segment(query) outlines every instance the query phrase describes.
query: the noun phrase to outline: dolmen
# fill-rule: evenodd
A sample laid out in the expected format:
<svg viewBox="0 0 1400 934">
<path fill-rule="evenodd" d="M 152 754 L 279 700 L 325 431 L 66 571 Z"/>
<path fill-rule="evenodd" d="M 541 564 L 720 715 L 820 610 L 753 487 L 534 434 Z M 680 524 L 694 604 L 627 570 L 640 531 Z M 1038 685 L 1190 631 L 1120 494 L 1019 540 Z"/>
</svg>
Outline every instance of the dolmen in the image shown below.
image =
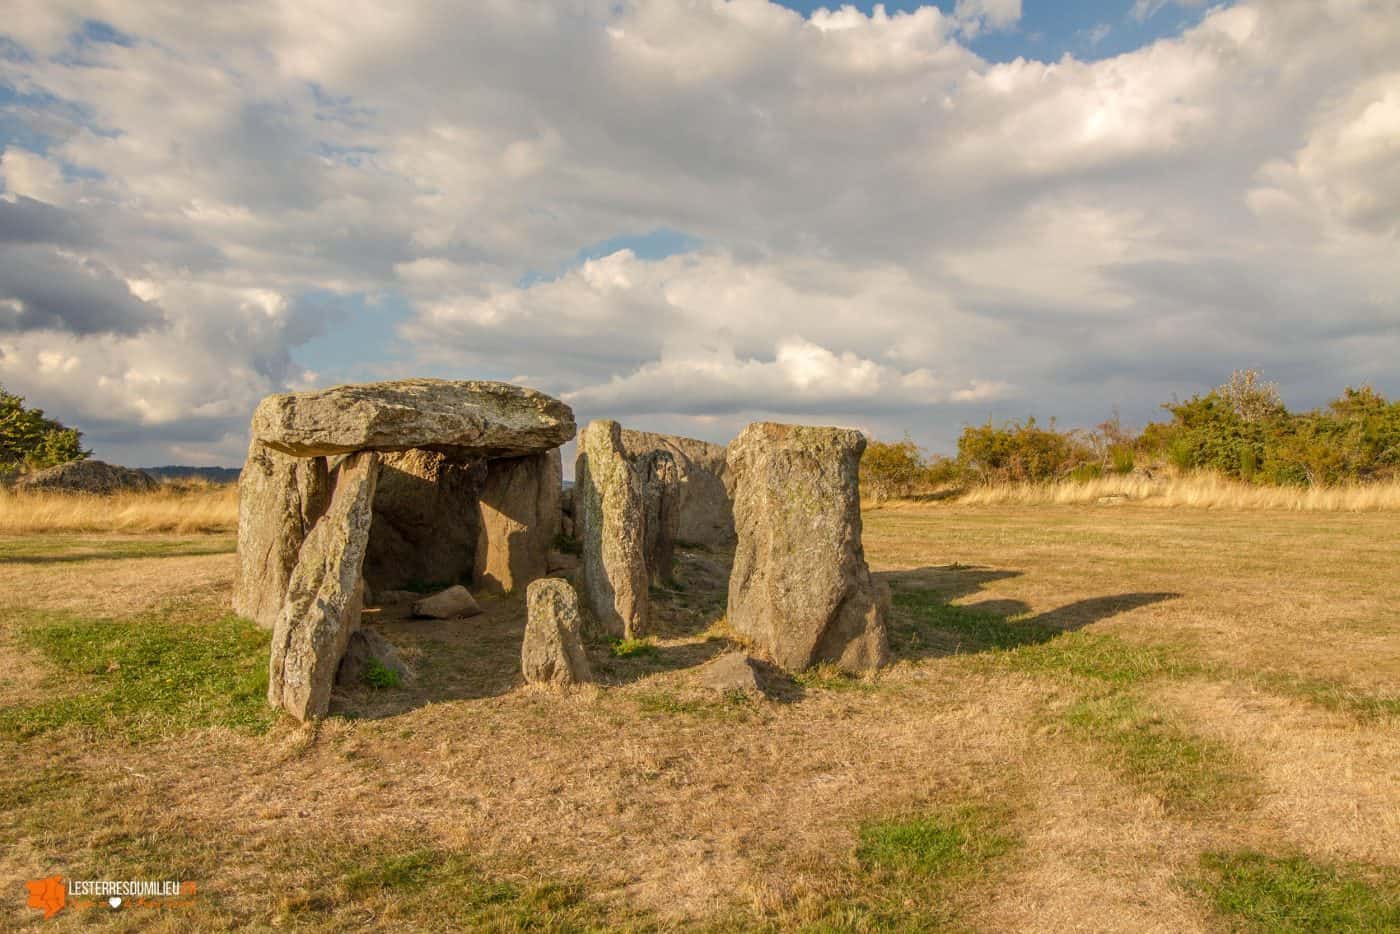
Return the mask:
<svg viewBox="0 0 1400 934">
<path fill-rule="evenodd" d="M 239 484 L 238 566 L 233 598 L 234 610 L 273 630 L 268 701 L 302 720 L 325 715 L 339 663 L 359 623 L 364 587 L 380 592 L 436 581 L 471 580 L 476 586 L 503 591 L 521 590 L 546 573 L 549 549 L 559 531 L 561 476 L 560 446 L 576 435 L 573 413 L 565 403 L 531 389 L 499 382 L 411 379 L 269 396 L 255 410 L 249 454 Z"/>
</svg>

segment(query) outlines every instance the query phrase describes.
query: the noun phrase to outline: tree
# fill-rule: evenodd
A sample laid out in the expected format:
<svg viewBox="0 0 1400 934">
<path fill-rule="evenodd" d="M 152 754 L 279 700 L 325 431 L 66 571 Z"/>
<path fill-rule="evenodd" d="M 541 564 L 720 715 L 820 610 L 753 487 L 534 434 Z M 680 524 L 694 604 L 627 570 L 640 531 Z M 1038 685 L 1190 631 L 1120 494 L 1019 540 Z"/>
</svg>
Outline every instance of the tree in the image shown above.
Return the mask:
<svg viewBox="0 0 1400 934">
<path fill-rule="evenodd" d="M 45 416 L 42 409 L 25 407 L 23 398 L 0 387 L 0 476 L 11 475 L 23 470 L 35 470 L 89 457 L 91 452 L 81 447 L 81 433 Z"/>
</svg>

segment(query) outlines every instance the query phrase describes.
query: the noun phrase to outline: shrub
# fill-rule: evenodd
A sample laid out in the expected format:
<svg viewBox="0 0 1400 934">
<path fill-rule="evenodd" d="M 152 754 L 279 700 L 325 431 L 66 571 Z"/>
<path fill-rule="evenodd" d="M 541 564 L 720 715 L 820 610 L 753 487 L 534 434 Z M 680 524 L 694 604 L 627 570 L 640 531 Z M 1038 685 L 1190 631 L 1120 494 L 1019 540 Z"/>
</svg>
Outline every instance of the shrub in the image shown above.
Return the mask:
<svg viewBox="0 0 1400 934">
<path fill-rule="evenodd" d="M 868 443 L 860 461 L 860 481 L 863 488 L 877 501 L 893 497 L 910 495 L 923 478 L 926 471 L 925 463 L 920 448 L 906 435 L 902 441 L 895 443 L 880 442 L 872 439 Z"/>
<path fill-rule="evenodd" d="M 23 397 L 7 392 L 0 386 L 0 477 L 11 475 L 24 470 L 37 470 L 88 457 L 91 452 L 81 448 L 81 433 L 45 416 L 42 409 L 25 407 Z"/>
<path fill-rule="evenodd" d="M 1053 420 L 1049 428 L 1040 428 L 1033 417 L 1023 423 L 1012 421 L 998 427 L 992 423 L 964 428 L 958 442 L 958 463 L 968 475 L 984 483 L 1050 481 L 1071 475 L 1076 469 L 1097 464 L 1098 459 L 1086 435 L 1079 431 L 1062 432 L 1055 430 Z"/>
</svg>

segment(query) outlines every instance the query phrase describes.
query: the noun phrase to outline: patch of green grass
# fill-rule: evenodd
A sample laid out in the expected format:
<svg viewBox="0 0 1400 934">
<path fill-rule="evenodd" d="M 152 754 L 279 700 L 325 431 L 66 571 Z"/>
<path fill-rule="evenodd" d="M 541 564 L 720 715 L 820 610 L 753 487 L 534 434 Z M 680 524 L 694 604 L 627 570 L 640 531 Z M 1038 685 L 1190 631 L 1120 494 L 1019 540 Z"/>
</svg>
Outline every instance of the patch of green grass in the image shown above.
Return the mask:
<svg viewBox="0 0 1400 934">
<path fill-rule="evenodd" d="M 580 540 L 574 536 L 560 532 L 555 536 L 552 544 L 554 549 L 565 554 L 580 556 L 582 555 L 582 545 Z"/>
<path fill-rule="evenodd" d="M 28 564 L 69 563 L 103 560 L 211 555 L 233 553 L 236 549 L 236 540 L 232 537 L 214 535 L 183 539 L 152 538 L 140 539 L 119 539 L 83 538 L 67 536 L 32 535 L 0 541 L 0 561 Z"/>
<path fill-rule="evenodd" d="M 807 670 L 793 675 L 793 680 L 804 688 L 837 691 L 857 691 L 868 692 L 876 689 L 876 684 L 871 680 L 841 669 L 831 663 L 822 663 Z"/>
<path fill-rule="evenodd" d="M 1307 678 L 1283 672 L 1255 673 L 1250 680 L 1263 689 L 1282 695 L 1303 699 L 1326 709 L 1350 715 L 1364 722 L 1400 717 L 1400 697 L 1369 694 L 1334 680 L 1318 678 Z"/>
<path fill-rule="evenodd" d="M 991 660 L 998 666 L 1028 673 L 1100 680 L 1119 685 L 1129 685 L 1160 677 L 1180 678 L 1199 672 L 1200 667 L 1182 657 L 1179 651 L 1170 646 L 1134 644 L 1112 635 L 1074 631 L 1037 645 L 1026 645 L 995 653 Z"/>
<path fill-rule="evenodd" d="M 348 901 L 383 921 L 418 921 L 436 929 L 475 930 L 598 930 L 625 919 L 589 899 L 583 885 L 536 878 L 505 879 L 483 873 L 472 857 L 462 852 L 424 848 L 381 856 L 365 864 L 361 858 L 346 866 L 339 880 L 336 901 Z M 298 914 L 318 913 L 328 906 L 311 903 Z"/>
<path fill-rule="evenodd" d="M 1200 861 L 1204 874 L 1196 886 L 1209 898 L 1217 912 L 1231 921 L 1232 927 L 1271 932 L 1375 932 L 1400 930 L 1400 874 L 1393 870 L 1371 871 L 1368 879 L 1361 873 L 1314 862 L 1302 856 L 1277 857 L 1249 851 L 1205 854 Z"/>
<path fill-rule="evenodd" d="M 704 717 L 726 717 L 740 715 L 752 709 L 754 700 L 744 691 L 730 691 L 715 699 L 688 699 L 668 691 L 657 690 L 641 692 L 634 696 L 641 713 L 653 715 L 686 715 Z"/>
<path fill-rule="evenodd" d="M 1119 692 L 1085 698 L 1070 705 L 1060 716 L 1072 734 L 1102 749 L 1110 765 L 1138 789 L 1156 796 L 1170 812 L 1186 814 L 1203 814 L 1250 802 L 1257 790 L 1231 749 L 1223 744 L 1194 734 L 1149 708 L 1134 695 Z"/>
<path fill-rule="evenodd" d="M 856 858 L 867 869 L 928 876 L 948 876 L 981 864 L 1007 852 L 1014 843 L 1014 838 L 1000 831 L 998 822 L 987 809 L 969 806 L 934 814 L 868 824 L 861 828 Z"/>
<path fill-rule="evenodd" d="M 973 652 L 1009 648 L 1048 641 L 1061 633 L 1060 629 L 1028 621 L 1018 622 L 993 612 L 950 604 L 936 591 L 917 589 L 898 589 L 892 595 L 892 605 L 898 611 L 891 627 L 891 644 L 897 655 L 945 646 L 957 652 Z"/>
<path fill-rule="evenodd" d="M 266 704 L 269 634 L 248 621 L 227 613 L 170 608 L 127 620 L 92 619 L 69 613 L 31 613 L 20 617 L 14 624 L 20 645 L 37 651 L 58 670 L 62 697 L 0 708 L 0 736 L 22 739 L 64 729 L 87 729 L 117 732 L 132 742 L 218 724 L 253 733 L 264 731 L 276 717 Z"/>
<path fill-rule="evenodd" d="M 375 689 L 395 689 L 402 686 L 402 680 L 399 671 L 386 666 L 376 659 L 369 659 L 364 674 L 365 683 Z"/>
<path fill-rule="evenodd" d="M 658 654 L 658 648 L 653 640 L 649 638 L 640 639 L 636 638 L 624 638 L 613 642 L 610 649 L 610 654 L 615 658 L 655 658 Z"/>
<path fill-rule="evenodd" d="M 1017 845 L 1017 838 L 1007 830 L 1002 813 L 978 805 L 963 805 L 866 824 L 860 830 L 855 855 L 855 869 L 846 880 L 847 894 L 827 899 L 794 920 L 803 929 L 820 931 L 931 930 L 956 926 L 959 899 L 978 884 L 993 878 L 1000 868 L 999 861 Z"/>
</svg>

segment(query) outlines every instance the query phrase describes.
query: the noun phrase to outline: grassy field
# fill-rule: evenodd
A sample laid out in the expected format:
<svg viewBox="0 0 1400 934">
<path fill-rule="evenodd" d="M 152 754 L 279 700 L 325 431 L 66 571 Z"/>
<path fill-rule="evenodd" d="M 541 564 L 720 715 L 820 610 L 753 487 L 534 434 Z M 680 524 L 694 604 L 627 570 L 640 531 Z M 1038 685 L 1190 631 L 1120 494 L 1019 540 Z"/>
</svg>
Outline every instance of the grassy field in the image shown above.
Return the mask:
<svg viewBox="0 0 1400 934">
<path fill-rule="evenodd" d="M 895 666 L 865 680 L 826 671 L 773 681 L 771 700 L 713 696 L 692 685 L 693 667 L 726 648 L 719 556 L 683 552 L 676 588 L 657 592 L 659 632 L 647 641 L 589 647 L 601 685 L 563 695 L 523 687 L 517 672 L 523 611 L 518 598 L 486 599 L 484 616 L 465 622 L 376 622 L 420 673 L 410 686 L 338 694 L 330 720 L 305 729 L 265 709 L 267 635 L 227 612 L 234 556 L 230 534 L 54 534 L 0 535 L 0 879 L 0 927 L 259 928 L 850 930 L 1400 930 L 1400 513 L 1161 508 L 1129 502 L 1115 505 L 895 505 L 866 512 L 865 546 L 872 566 L 893 588 Z M 76 879 L 196 879 L 199 893 L 185 908 L 70 908 L 48 923 L 24 905 L 22 881 L 57 874 Z"/>
</svg>

